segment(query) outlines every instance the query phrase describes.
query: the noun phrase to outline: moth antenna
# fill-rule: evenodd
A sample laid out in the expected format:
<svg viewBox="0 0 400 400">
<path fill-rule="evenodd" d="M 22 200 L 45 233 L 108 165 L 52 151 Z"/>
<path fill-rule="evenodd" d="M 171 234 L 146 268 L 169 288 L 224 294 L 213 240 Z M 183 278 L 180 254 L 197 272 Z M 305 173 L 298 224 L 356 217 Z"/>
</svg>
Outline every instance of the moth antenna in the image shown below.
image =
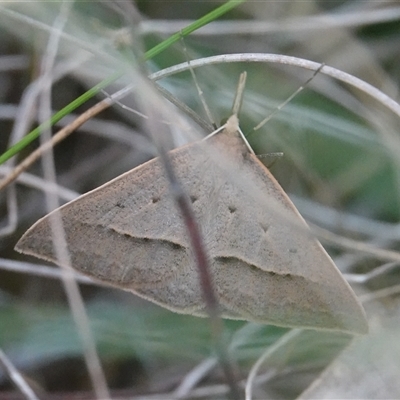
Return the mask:
<svg viewBox="0 0 400 400">
<path fill-rule="evenodd" d="M 302 85 L 283 102 L 279 105 L 263 120 L 256 126 L 253 129 L 248 135 L 249 136 L 259 129 L 263 126 L 285 106 L 308 85 L 321 70 L 322 70 L 326 63 L 322 63 L 314 72 L 312 76 Z"/>
</svg>

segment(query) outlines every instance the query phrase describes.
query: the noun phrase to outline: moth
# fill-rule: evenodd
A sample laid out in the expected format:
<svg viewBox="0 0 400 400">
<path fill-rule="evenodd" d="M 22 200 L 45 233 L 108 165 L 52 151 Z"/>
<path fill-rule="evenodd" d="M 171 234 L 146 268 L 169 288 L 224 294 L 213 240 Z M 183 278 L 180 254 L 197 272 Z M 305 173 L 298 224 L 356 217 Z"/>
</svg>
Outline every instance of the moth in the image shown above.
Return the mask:
<svg viewBox="0 0 400 400">
<path fill-rule="evenodd" d="M 368 329 L 365 313 L 354 293 L 318 240 L 308 233 L 307 225 L 289 198 L 270 172 L 248 147 L 240 135 L 236 116 L 232 116 L 222 130 L 205 140 L 183 146 L 169 152 L 169 157 L 176 174 L 189 198 L 202 234 L 210 262 L 212 277 L 222 316 L 227 318 L 245 320 L 281 326 L 336 330 L 354 333 L 365 333 Z M 131 292 L 175 312 L 206 317 L 205 305 L 186 227 L 170 193 L 169 184 L 160 160 L 155 158 L 64 205 L 38 221 L 26 232 L 16 245 L 16 250 L 58 264 L 50 222 L 53 214 L 60 213 L 71 265 L 74 269 L 96 280 Z M 276 216 L 272 208 L 268 206 L 269 198 L 280 204 L 288 220 L 294 220 L 304 228 L 303 233 Z M 251 195 L 239 181 L 251 182 L 263 196 L 263 202 Z M 214 154 L 223 154 L 233 167 L 229 175 L 215 159 Z"/>
</svg>

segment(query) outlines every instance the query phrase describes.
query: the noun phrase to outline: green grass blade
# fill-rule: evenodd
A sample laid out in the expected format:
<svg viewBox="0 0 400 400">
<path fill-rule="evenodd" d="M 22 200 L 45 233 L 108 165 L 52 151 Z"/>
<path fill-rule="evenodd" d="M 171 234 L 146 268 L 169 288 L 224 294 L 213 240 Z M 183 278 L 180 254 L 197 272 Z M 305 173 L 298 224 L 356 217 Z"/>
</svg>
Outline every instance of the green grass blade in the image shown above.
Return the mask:
<svg viewBox="0 0 400 400">
<path fill-rule="evenodd" d="M 209 23 L 213 21 L 240 4 L 247 0 L 230 0 L 225 3 L 219 7 L 197 20 L 180 31 L 172 35 L 167 39 L 158 45 L 154 47 L 145 53 L 145 59 L 147 60 L 152 58 L 160 53 L 177 41 Z"/>
</svg>

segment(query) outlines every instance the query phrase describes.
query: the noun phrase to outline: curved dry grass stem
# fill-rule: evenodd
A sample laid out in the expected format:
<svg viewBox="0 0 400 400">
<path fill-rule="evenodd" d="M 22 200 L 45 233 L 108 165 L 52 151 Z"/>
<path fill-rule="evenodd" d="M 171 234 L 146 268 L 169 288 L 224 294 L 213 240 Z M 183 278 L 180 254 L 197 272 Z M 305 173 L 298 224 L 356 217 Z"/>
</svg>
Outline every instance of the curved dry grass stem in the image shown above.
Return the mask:
<svg viewBox="0 0 400 400">
<path fill-rule="evenodd" d="M 373 301 L 384 298 L 394 295 L 398 295 L 400 292 L 400 284 L 399 284 L 388 287 L 365 294 L 359 296 L 359 300 L 363 303 L 370 302 L 368 301 Z"/>
<path fill-rule="evenodd" d="M 178 73 L 186 71 L 190 68 L 198 68 L 203 66 L 227 63 L 235 63 L 239 62 L 248 63 L 252 62 L 263 63 L 275 63 L 295 66 L 314 71 L 320 69 L 320 73 L 331 77 L 348 84 L 367 94 L 382 104 L 389 109 L 400 118 L 400 104 L 388 96 L 378 89 L 364 81 L 352 75 L 330 66 L 324 65 L 321 69 L 321 64 L 301 58 L 277 54 L 257 53 L 241 53 L 239 54 L 231 54 L 207 57 L 196 60 L 190 61 L 190 67 L 188 63 L 182 63 L 155 73 L 151 74 L 149 78 L 156 81 Z"/>
<path fill-rule="evenodd" d="M 332 245 L 334 245 L 352 252 L 362 253 L 370 255 L 378 259 L 389 261 L 400 261 L 400 252 L 378 248 L 370 243 L 366 243 L 341 236 L 324 229 L 313 224 L 309 224 L 312 231 L 315 235 L 323 241 L 325 241 Z"/>
<path fill-rule="evenodd" d="M 245 400 L 252 400 L 252 391 L 253 383 L 257 375 L 259 369 L 264 362 L 269 358 L 277 351 L 281 348 L 286 345 L 292 340 L 298 336 L 299 336 L 302 331 L 301 329 L 293 329 L 284 335 L 271 346 L 267 349 L 265 353 L 260 357 L 252 367 L 248 375 L 245 390 Z"/>
<path fill-rule="evenodd" d="M 17 179 L 17 183 L 24 185 L 27 187 L 45 192 L 56 193 L 58 197 L 66 201 L 70 201 L 78 197 L 79 193 L 62 186 L 48 182 L 42 178 L 32 174 L 28 173 L 21 173 Z M 3 165 L 0 168 L 0 175 L 6 176 L 12 172 L 14 168 Z"/>
<path fill-rule="evenodd" d="M 62 280 L 63 273 L 61 269 L 38 264 L 34 264 L 26 262 L 6 259 L 0 258 L 0 269 L 17 273 L 27 274 L 50 279 L 55 279 Z M 106 286 L 98 282 L 96 282 L 87 277 L 80 274 L 74 271 L 70 271 L 73 276 L 74 280 L 80 283 L 93 285 L 98 286 Z"/>
<path fill-rule="evenodd" d="M 47 142 L 43 144 L 37 149 L 34 151 L 12 170 L 12 172 L 0 181 L 0 190 L 1 190 L 14 181 L 19 175 L 30 167 L 34 163 L 42 157 L 44 153 L 52 149 L 55 145 L 59 143 L 67 137 L 89 119 L 98 114 L 110 106 L 110 100 L 105 99 L 95 105 L 78 117 L 70 124 L 59 131 Z"/>
<path fill-rule="evenodd" d="M 69 268 L 62 267 L 62 281 L 67 298 L 70 311 L 80 337 L 86 368 L 89 374 L 92 387 L 97 399 L 111 399 L 104 371 L 97 350 L 96 345 L 84 303 L 78 284 L 74 279 Z M 52 30 L 41 62 L 40 71 L 43 81 L 42 89 L 38 99 L 38 114 L 41 125 L 51 119 L 51 114 L 53 71 L 59 49 L 60 36 L 69 18 L 74 2 L 64 0 L 61 4 L 57 15 L 53 23 Z M 55 214 L 50 221 L 50 227 L 53 234 L 53 239 L 55 254 L 61 266 L 70 266 L 70 259 L 66 244 L 64 231 L 60 214 Z M 41 159 L 44 172 L 45 179 L 56 184 L 56 175 L 53 148 L 51 144 Z M 46 193 L 47 210 L 50 212 L 59 207 L 59 200 L 57 196 L 51 193 Z M 47 145 L 52 142 L 50 128 L 44 128 L 40 137 L 41 143 Z"/>
<path fill-rule="evenodd" d="M 353 213 L 347 212 L 329 207 L 308 199 L 301 198 L 295 195 L 291 195 L 294 202 L 301 213 L 309 221 L 318 221 L 318 226 L 324 226 L 332 230 L 337 229 L 339 220 L 341 230 L 349 232 L 353 234 L 361 235 L 382 240 L 391 240 L 393 241 L 400 240 L 400 225 L 396 223 L 392 223 L 379 221 Z"/>
<path fill-rule="evenodd" d="M 14 384 L 24 397 L 28 400 L 39 400 L 35 393 L 32 389 L 28 384 L 21 374 L 15 367 L 2 350 L 0 348 L 0 365 L 2 365 L 5 371 L 8 375 Z"/>
<path fill-rule="evenodd" d="M 15 185 L 10 185 L 7 189 L 6 195 L 8 223 L 0 229 L 0 237 L 8 235 L 15 231 L 18 223 L 17 201 Z"/>
<path fill-rule="evenodd" d="M 398 270 L 400 266 L 398 262 L 389 262 L 374 268 L 374 269 L 364 274 L 348 274 L 350 273 L 343 274 L 348 282 L 355 283 L 365 284 L 377 277 L 381 276 L 393 271 Z"/>
<path fill-rule="evenodd" d="M 183 398 L 188 397 L 195 386 L 212 370 L 218 365 L 218 360 L 215 358 L 206 358 L 188 373 L 186 375 L 176 390 L 174 391 L 173 396 L 177 398 Z"/>
</svg>

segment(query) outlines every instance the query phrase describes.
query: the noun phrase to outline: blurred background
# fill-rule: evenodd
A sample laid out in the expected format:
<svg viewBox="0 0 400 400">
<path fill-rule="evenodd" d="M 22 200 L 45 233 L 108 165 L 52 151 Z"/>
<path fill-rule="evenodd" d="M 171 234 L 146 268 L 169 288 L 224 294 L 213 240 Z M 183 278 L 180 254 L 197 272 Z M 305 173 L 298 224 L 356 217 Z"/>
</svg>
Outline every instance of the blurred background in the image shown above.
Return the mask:
<svg viewBox="0 0 400 400">
<path fill-rule="evenodd" d="M 240 119 L 242 128 L 257 155 L 283 151 L 284 155 L 270 169 L 307 221 L 344 238 L 364 242 L 365 249 L 334 246 L 328 241 L 322 243 L 353 286 L 367 310 L 372 333 L 351 343 L 350 335 L 305 330 L 286 344 L 278 345 L 290 330 L 240 321 L 225 321 L 226 338 L 233 361 L 244 380 L 261 354 L 275 343 L 276 349 L 261 367 L 253 391 L 254 399 L 337 398 L 399 398 L 400 346 L 396 338 L 400 332 L 399 265 L 376 256 L 374 248 L 399 251 L 400 231 L 399 116 L 364 92 L 319 73 L 302 91 L 260 129 L 252 133 L 252 128 L 270 114 L 314 74 L 310 70 L 274 63 L 221 63 L 195 68 L 197 81 L 217 124 L 229 115 L 239 75 L 245 69 L 248 77 Z M 140 63 L 141 54 L 220 5 L 221 1 L 191 1 L 161 2 L 139 1 L 68 2 L 5 2 L 0 5 L 0 148 L 1 154 L 41 122 L 39 96 L 46 88 L 41 80 L 48 42 L 54 39 L 54 22 L 63 23 L 51 76 L 51 112 L 59 110 L 131 60 L 137 63 L 132 74 L 136 77 L 202 57 L 234 53 L 274 53 L 302 58 L 331 66 L 367 82 L 398 102 L 399 98 L 400 68 L 400 7 L 397 1 L 271 1 L 245 2 L 211 24 L 189 35 L 146 63 Z M 13 248 L 26 229 L 46 213 L 44 167 L 38 161 L 0 194 L 0 347 L 42 399 L 94 399 L 79 337 L 62 284 L 58 279 L 35 275 L 35 259 L 17 254 Z M 198 398 L 225 399 L 229 391 L 217 365 L 207 320 L 172 313 L 135 296 L 116 289 L 85 284 L 79 285 L 112 398 Z M 58 197 L 61 205 L 157 155 L 140 117 L 117 105 L 91 119 L 54 149 Z M 191 72 L 185 71 L 157 82 L 207 120 Z M 177 123 L 173 128 L 175 146 L 209 133 L 196 126 L 187 132 Z M 24 398 L 14 388 L 5 370 L 0 367 L 0 399 Z M 10 169 L 39 146 L 38 139 L 0 168 L 0 177 L 6 176 Z M 55 132 L 106 96 L 102 92 L 58 123 Z M 123 103 L 139 111 L 144 93 L 137 93 Z M 105 89 L 109 95 L 130 82 L 128 75 Z"/>
</svg>

